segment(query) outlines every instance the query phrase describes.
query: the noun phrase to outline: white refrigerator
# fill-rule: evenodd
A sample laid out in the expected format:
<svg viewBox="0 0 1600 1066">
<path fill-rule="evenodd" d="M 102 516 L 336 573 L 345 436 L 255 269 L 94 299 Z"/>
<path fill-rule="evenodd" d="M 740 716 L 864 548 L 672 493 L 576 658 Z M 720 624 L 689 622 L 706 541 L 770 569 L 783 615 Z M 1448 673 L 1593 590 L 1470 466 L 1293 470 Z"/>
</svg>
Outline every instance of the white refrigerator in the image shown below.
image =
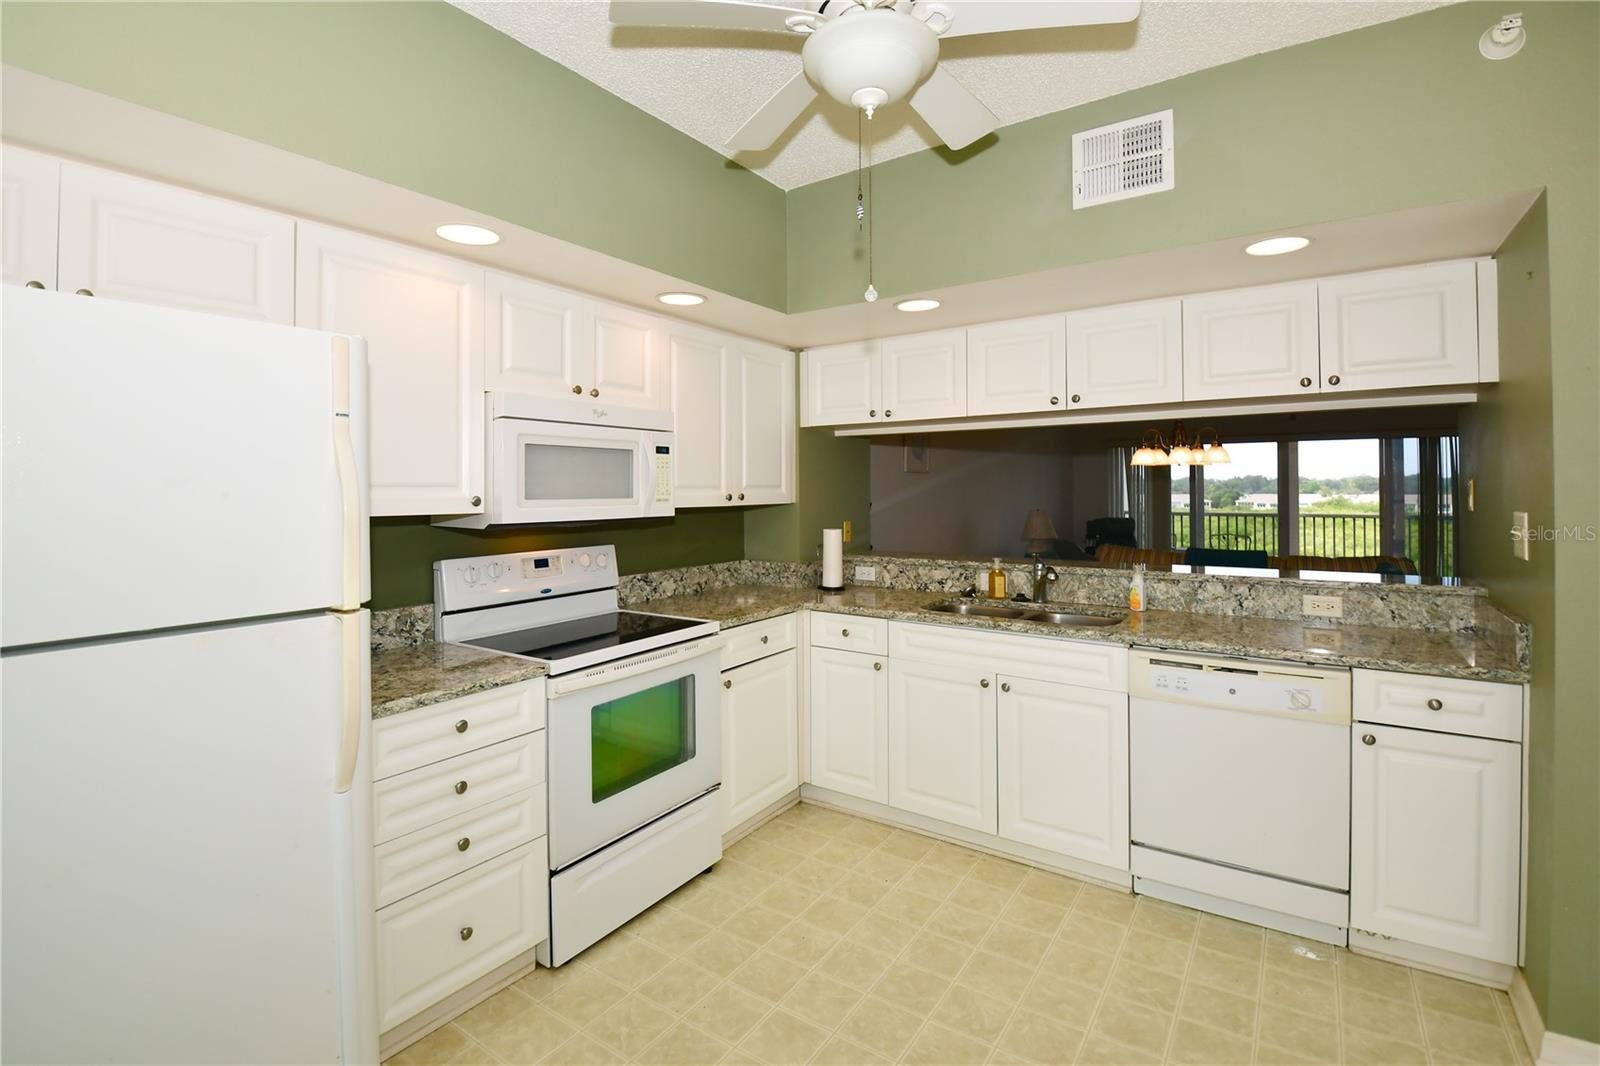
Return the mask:
<svg viewBox="0 0 1600 1066">
<path fill-rule="evenodd" d="M 376 1060 L 369 747 L 368 596 L 364 342 L 334 334 L 5 285 L 0 349 L 3 450 L 0 532 L 0 1058 L 7 1062 L 336 1063 Z"/>
</svg>

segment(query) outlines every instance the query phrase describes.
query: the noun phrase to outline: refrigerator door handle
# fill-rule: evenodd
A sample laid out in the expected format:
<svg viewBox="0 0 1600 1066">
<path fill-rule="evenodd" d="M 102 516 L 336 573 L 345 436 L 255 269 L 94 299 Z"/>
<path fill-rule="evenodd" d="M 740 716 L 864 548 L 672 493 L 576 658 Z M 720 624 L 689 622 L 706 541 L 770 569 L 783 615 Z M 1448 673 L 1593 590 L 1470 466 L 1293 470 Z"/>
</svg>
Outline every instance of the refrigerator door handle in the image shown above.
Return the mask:
<svg viewBox="0 0 1600 1066">
<path fill-rule="evenodd" d="M 341 667 L 343 692 L 341 737 L 335 772 L 335 792 L 341 794 L 349 792 L 353 785 L 360 752 L 362 717 L 368 705 L 362 691 L 362 657 L 366 652 L 366 637 L 365 612 L 358 611 L 347 614 L 334 614 L 341 626 Z"/>
<path fill-rule="evenodd" d="M 364 533 L 361 511 L 361 485 L 351 427 L 350 364 L 349 340 L 337 335 L 333 340 L 333 395 L 335 410 L 333 421 L 334 448 L 341 494 L 342 524 L 341 598 L 338 608 L 350 611 L 359 608 L 361 599 L 360 575 L 361 567 L 360 538 Z"/>
</svg>

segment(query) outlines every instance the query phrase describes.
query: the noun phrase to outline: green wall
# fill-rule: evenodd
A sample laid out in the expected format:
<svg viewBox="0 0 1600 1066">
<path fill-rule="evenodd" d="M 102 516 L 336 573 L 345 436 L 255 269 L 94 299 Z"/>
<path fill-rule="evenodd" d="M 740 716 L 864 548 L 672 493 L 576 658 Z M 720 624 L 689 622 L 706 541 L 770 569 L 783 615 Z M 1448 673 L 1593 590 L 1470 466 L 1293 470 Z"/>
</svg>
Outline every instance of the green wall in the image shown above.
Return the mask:
<svg viewBox="0 0 1600 1066">
<path fill-rule="evenodd" d="M 442 2 L 7 3 L 0 4 L 0 59 L 14 65 L 234 133 L 439 198 L 780 310 L 784 304 L 784 194 L 770 183 L 480 21 Z"/>
<path fill-rule="evenodd" d="M 596 544 L 615 544 L 619 569 L 624 574 L 744 558 L 744 517 L 741 511 L 696 510 L 679 512 L 671 518 L 552 527 L 509 527 L 477 531 L 432 526 L 427 518 L 382 518 L 373 520 L 371 529 L 372 607 L 376 609 L 433 602 L 431 564 L 438 559 Z"/>
<path fill-rule="evenodd" d="M 852 523 L 852 542 L 846 546 L 847 553 L 865 552 L 870 544 L 870 471 L 868 438 L 839 438 L 829 429 L 800 429 L 798 436 L 797 503 L 751 510 L 745 516 L 745 557 L 763 560 L 815 561 L 823 528 L 839 528 L 846 519 Z"/>
</svg>

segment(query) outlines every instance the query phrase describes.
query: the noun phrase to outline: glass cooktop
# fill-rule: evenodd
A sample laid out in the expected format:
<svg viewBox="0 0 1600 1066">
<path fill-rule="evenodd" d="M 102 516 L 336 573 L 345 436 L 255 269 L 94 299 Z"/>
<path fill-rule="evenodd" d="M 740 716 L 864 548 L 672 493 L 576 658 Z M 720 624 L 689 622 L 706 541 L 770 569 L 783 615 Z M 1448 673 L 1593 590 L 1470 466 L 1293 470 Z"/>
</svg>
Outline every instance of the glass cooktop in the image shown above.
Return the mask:
<svg viewBox="0 0 1600 1066">
<path fill-rule="evenodd" d="M 543 660 L 559 660 L 611 648 L 623 648 L 637 641 L 705 624 L 698 620 L 622 611 L 589 616 L 512 632 L 484 636 L 461 642 L 475 647 Z"/>
</svg>

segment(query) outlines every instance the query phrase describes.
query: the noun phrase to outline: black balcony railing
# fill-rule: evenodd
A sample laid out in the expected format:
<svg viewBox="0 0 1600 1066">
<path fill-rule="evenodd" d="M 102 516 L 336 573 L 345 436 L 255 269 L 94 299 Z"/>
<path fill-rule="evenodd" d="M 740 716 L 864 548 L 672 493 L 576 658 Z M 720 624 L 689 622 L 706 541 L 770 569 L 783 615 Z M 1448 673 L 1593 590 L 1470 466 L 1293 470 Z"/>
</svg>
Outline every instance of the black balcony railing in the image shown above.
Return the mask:
<svg viewBox="0 0 1600 1066">
<path fill-rule="evenodd" d="M 1299 517 L 1299 543 L 1295 554 L 1343 557 L 1387 554 L 1382 547 L 1382 516 L 1376 513 L 1302 512 Z M 1269 511 L 1207 510 L 1204 514 L 1203 547 L 1264 551 L 1271 555 L 1282 554 L 1278 513 Z M 1442 516 L 1439 520 L 1440 568 L 1441 576 L 1455 576 L 1452 516 Z M 1191 512 L 1174 510 L 1171 517 L 1171 545 L 1181 550 L 1191 545 Z M 1420 560 L 1421 515 L 1406 515 L 1406 557 Z"/>
</svg>

